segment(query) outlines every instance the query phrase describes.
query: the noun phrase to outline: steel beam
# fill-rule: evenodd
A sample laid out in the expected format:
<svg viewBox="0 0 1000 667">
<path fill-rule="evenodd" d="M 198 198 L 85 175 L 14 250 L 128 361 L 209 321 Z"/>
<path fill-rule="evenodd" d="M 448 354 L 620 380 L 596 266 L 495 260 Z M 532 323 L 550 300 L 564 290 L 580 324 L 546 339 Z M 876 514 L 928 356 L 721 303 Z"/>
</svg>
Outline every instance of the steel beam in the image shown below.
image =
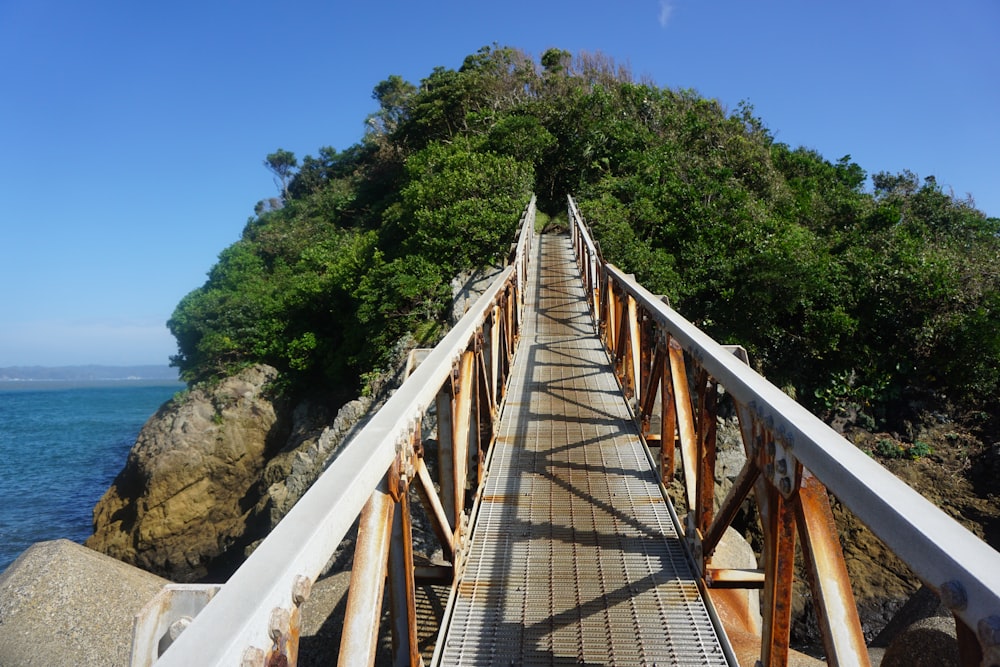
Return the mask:
<svg viewBox="0 0 1000 667">
<path fill-rule="evenodd" d="M 411 519 L 408 494 L 404 490 L 394 508 L 392 519 L 391 545 L 389 552 L 389 574 L 390 596 L 393 630 L 394 667 L 415 667 L 420 664 L 421 658 L 418 645 L 416 618 L 414 568 Z"/>
<path fill-rule="evenodd" d="M 660 382 L 661 408 L 660 451 L 660 469 L 661 481 L 665 486 L 673 480 L 676 466 L 675 455 L 676 451 L 677 423 L 677 413 L 669 354 L 664 359 Z"/>
<path fill-rule="evenodd" d="M 814 604 L 828 662 L 831 667 L 852 665 L 869 666 L 869 658 L 837 531 L 826 490 L 813 475 L 805 473 L 797 496 L 796 509 L 797 525 Z"/>
<path fill-rule="evenodd" d="M 671 339 L 668 349 L 668 353 L 677 427 L 681 450 L 681 461 L 683 469 L 688 509 L 695 509 L 697 500 L 697 440 L 695 423 L 683 353 L 680 348 Z"/>
<path fill-rule="evenodd" d="M 436 492 L 434 482 L 423 459 L 418 459 L 416 469 L 418 484 L 415 486 L 430 519 L 432 527 L 438 539 L 447 558 L 453 558 L 455 548 L 454 533 L 450 524 L 450 519 L 442 501 Z M 443 475 L 443 479 L 449 475 Z M 445 499 L 448 496 L 442 494 Z"/>
<path fill-rule="evenodd" d="M 389 479 L 381 482 L 368 501 L 361 515 L 348 595 L 347 607 L 338 660 L 339 665 L 374 665 L 393 519 L 394 503 L 389 491 Z"/>
<path fill-rule="evenodd" d="M 475 353 L 467 350 L 462 356 L 456 390 L 453 444 L 454 442 L 453 466 L 452 470 L 456 519 L 455 533 L 460 533 L 460 516 L 465 510 L 465 495 L 470 453 L 470 444 L 473 425 L 473 410 L 475 406 L 475 396 L 477 389 L 474 382 L 475 376 Z"/>
<path fill-rule="evenodd" d="M 764 579 L 763 616 L 761 659 L 763 667 L 783 667 L 787 664 L 789 649 L 793 584 L 794 578 L 795 517 L 793 509 L 779 493 L 771 487 L 767 487 L 767 502 L 762 509 L 762 521 L 765 543 L 763 558 Z"/>
<path fill-rule="evenodd" d="M 714 514 L 715 466 L 717 455 L 716 449 L 717 385 L 709 380 L 707 372 L 702 371 L 698 376 L 698 389 L 699 393 L 698 408 L 697 451 L 697 496 L 695 524 L 700 534 L 707 533 Z M 705 552 L 704 557 L 708 558 L 709 554 Z"/>
<path fill-rule="evenodd" d="M 454 469 L 454 435 L 455 431 L 454 418 L 454 402 L 453 383 L 449 380 L 436 396 L 438 462 L 441 504 L 450 525 L 450 529 L 454 531 L 459 524 L 455 503 L 456 499 Z"/>
</svg>

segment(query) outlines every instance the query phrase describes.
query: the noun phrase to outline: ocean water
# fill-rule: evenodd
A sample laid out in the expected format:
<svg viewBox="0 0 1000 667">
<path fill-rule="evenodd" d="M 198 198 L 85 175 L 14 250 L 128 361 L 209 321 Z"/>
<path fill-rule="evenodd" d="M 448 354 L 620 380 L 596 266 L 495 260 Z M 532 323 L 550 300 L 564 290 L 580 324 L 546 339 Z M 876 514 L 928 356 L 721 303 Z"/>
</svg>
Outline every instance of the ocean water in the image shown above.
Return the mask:
<svg viewBox="0 0 1000 667">
<path fill-rule="evenodd" d="M 62 538 L 82 543 L 92 532 L 92 509 L 125 463 L 129 451 L 144 422 L 166 401 L 183 388 L 182 384 L 165 380 L 122 380 L 95 382 L 58 382 L 54 381 L 0 382 L 0 573 L 33 542 Z"/>
</svg>

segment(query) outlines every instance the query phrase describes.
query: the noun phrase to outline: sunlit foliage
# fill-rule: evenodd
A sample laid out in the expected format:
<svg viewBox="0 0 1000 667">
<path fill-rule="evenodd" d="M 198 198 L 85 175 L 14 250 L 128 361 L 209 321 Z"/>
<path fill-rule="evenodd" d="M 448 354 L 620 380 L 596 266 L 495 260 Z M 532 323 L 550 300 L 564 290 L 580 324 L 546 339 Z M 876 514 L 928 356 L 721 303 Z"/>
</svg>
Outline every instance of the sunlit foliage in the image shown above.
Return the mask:
<svg viewBox="0 0 1000 667">
<path fill-rule="evenodd" d="M 634 81 L 632 73 L 600 54 L 572 55 L 554 48 L 534 60 L 518 50 L 493 45 L 468 56 L 458 70 L 438 67 L 414 85 L 393 74 L 373 89 L 380 108 L 368 119 L 365 140 L 341 152 L 327 146 L 300 161 L 280 148 L 265 161 L 281 179 L 281 202 L 261 205 L 240 240 L 221 254 L 205 285 L 183 298 L 169 323 L 180 348 L 174 362 L 189 381 L 225 373 L 242 364 L 263 361 L 276 365 L 293 386 L 357 387 L 357 378 L 384 364 L 399 336 L 439 332 L 454 274 L 500 260 L 513 236 L 519 213 L 533 190 L 545 212 L 562 210 L 567 192 L 576 196 L 606 255 L 721 341 L 745 344 L 759 369 L 818 410 L 834 411 L 851 402 L 875 419 L 890 419 L 915 405 L 950 403 L 967 408 L 995 405 L 1000 380 L 1000 220 L 987 218 L 974 205 L 907 171 L 869 175 L 847 155 L 832 162 L 812 150 L 780 144 L 747 104 L 732 110 L 691 90 L 672 90 Z"/>
</svg>

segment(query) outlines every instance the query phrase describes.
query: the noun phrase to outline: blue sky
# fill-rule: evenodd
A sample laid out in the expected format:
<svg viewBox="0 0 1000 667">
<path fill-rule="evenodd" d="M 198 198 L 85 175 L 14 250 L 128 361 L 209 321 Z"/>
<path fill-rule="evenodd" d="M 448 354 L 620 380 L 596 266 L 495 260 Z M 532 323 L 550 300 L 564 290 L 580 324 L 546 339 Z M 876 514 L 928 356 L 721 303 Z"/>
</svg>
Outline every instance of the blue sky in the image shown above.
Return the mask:
<svg viewBox="0 0 1000 667">
<path fill-rule="evenodd" d="M 257 200 L 277 194 L 262 157 L 280 146 L 302 157 L 327 144 L 341 150 L 361 139 L 364 118 L 376 108 L 370 91 L 392 73 L 416 83 L 438 65 L 457 69 L 466 55 L 494 42 L 520 48 L 537 57 L 549 47 L 603 53 L 664 87 L 695 89 L 733 109 L 742 99 L 750 102 L 780 142 L 811 147 L 833 161 L 848 153 L 869 173 L 909 169 L 975 200 L 989 215 L 1000 216 L 1000 8 L 998 0 L 817 2 L 723 0 L 521 1 L 498 3 L 384 1 L 379 3 L 230 0 L 176 0 L 170 3 L 50 0 L 0 0 L 0 294 L 0 366 L 163 363 L 177 350 L 164 324 L 183 295 L 202 284 L 219 251 L 237 239 Z"/>
</svg>

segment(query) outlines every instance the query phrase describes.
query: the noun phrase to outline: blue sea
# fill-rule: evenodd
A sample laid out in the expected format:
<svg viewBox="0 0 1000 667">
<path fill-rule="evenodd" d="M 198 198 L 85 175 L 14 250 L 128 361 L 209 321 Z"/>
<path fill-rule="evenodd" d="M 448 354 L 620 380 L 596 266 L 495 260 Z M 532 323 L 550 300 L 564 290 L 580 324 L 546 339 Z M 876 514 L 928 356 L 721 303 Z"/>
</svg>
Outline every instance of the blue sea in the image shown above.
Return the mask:
<svg viewBox="0 0 1000 667">
<path fill-rule="evenodd" d="M 122 380 L 77 382 L 37 381 L 0 382 L 0 573 L 33 542 L 62 538 L 81 542 L 92 534 L 92 509 L 124 465 L 129 451 L 145 421 L 166 401 L 183 388 L 182 384 L 165 380 Z"/>
</svg>

